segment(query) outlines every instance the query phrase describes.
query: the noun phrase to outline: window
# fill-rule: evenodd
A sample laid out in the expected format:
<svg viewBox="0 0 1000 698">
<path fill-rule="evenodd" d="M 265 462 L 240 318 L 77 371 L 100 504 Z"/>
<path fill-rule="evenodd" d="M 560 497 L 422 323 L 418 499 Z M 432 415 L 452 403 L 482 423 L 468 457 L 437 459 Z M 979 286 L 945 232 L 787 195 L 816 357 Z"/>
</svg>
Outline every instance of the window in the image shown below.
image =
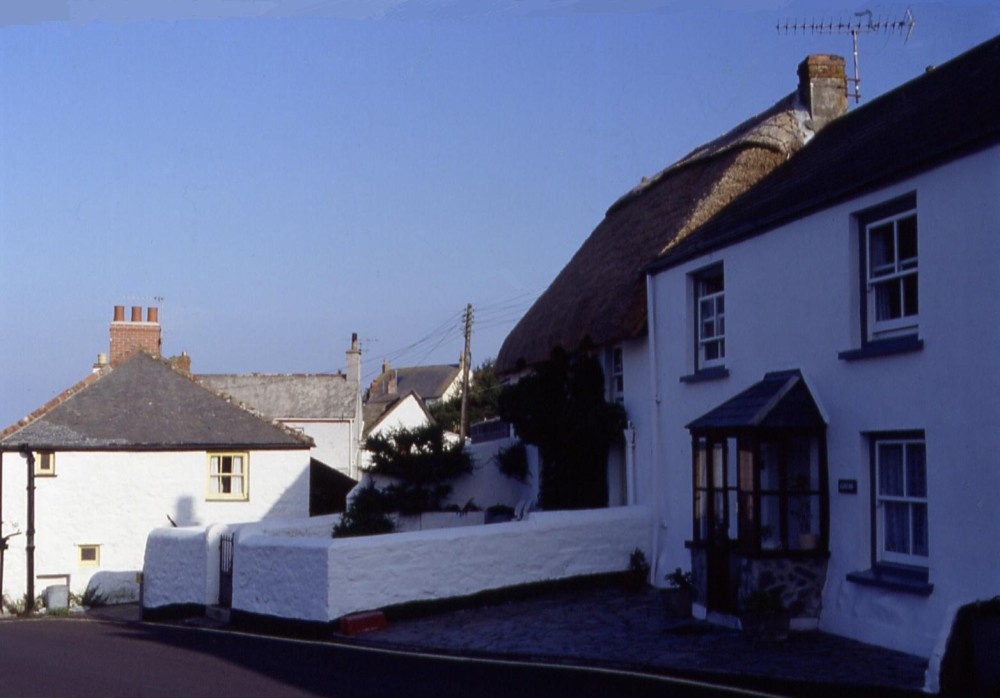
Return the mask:
<svg viewBox="0 0 1000 698">
<path fill-rule="evenodd" d="M 209 455 L 208 492 L 208 499 L 221 500 L 248 500 L 248 458 L 246 453 L 214 453 Z"/>
<path fill-rule="evenodd" d="M 921 434 L 907 438 L 877 437 L 873 439 L 872 454 L 873 459 L 876 561 L 926 567 L 928 563 L 928 512 L 925 444 Z"/>
<path fill-rule="evenodd" d="M 862 234 L 863 274 L 865 302 L 864 310 L 866 339 L 870 341 L 915 334 L 919 311 L 918 274 L 918 238 L 916 204 L 915 196 L 910 195 L 859 217 Z"/>
<path fill-rule="evenodd" d="M 617 346 L 612 349 L 611 357 L 610 384 L 610 393 L 611 401 L 621 404 L 623 402 L 624 392 L 623 350 L 621 346 Z"/>
<path fill-rule="evenodd" d="M 78 561 L 81 566 L 100 566 L 100 545 L 78 545 Z"/>
<path fill-rule="evenodd" d="M 34 474 L 38 476 L 46 477 L 55 475 L 55 452 L 47 451 L 45 452 L 38 452 L 35 457 Z"/>
<path fill-rule="evenodd" d="M 725 314 L 724 281 L 722 265 L 720 265 L 699 273 L 694 276 L 697 327 L 697 361 L 696 370 L 722 365 L 725 357 Z"/>
</svg>

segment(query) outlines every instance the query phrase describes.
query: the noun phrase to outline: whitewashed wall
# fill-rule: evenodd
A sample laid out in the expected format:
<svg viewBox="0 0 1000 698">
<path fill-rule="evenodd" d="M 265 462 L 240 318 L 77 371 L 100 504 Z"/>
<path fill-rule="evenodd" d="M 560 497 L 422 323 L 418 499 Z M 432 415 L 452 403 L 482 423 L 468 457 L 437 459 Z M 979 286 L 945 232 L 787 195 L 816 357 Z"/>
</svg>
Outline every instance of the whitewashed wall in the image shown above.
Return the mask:
<svg viewBox="0 0 1000 698">
<path fill-rule="evenodd" d="M 299 430 L 313 439 L 315 446 L 310 452 L 312 457 L 350 477 L 356 477 L 356 459 L 359 446 L 354 440 L 352 421 L 336 421 L 304 420 L 302 421 L 281 421 L 284 425 Z"/>
<path fill-rule="evenodd" d="M 625 570 L 633 548 L 650 549 L 649 511 L 639 506 L 600 510 L 533 513 L 523 521 L 454 529 L 443 529 L 344 539 L 298 539 L 245 535 L 238 543 L 235 558 L 233 608 L 244 612 L 309 621 L 327 622 L 349 613 L 414 601 L 450 598 L 508 586 Z"/>
<path fill-rule="evenodd" d="M 275 518 L 307 517 L 309 493 L 308 451 L 292 451 L 250 451 L 249 456 L 249 501 L 206 501 L 208 462 L 206 452 L 61 452 L 56 454 L 55 477 L 35 477 L 35 571 L 36 575 L 70 574 L 72 591 L 81 595 L 92 575 L 101 571 L 141 570 L 147 534 L 153 529 L 169 524 L 168 515 L 181 527 L 209 522 L 236 522 Z M 3 454 L 3 518 L 5 535 L 13 530 L 26 530 L 26 461 L 17 454 Z M 26 593 L 26 536 L 14 537 L 5 557 L 4 592 L 13 599 Z M 100 566 L 81 566 L 78 561 L 78 545 L 100 545 Z M 36 594 L 53 581 L 35 579 Z"/>
<path fill-rule="evenodd" d="M 520 504 L 527 502 L 535 503 L 538 497 L 539 463 L 537 448 L 530 446 L 526 448 L 528 460 L 528 479 L 523 483 L 502 474 L 493 459 L 500 450 L 518 444 L 518 439 L 504 439 L 493 441 L 466 445 L 467 452 L 472 456 L 474 463 L 474 473 L 456 479 L 446 504 L 455 504 L 462 508 L 470 499 L 483 509 L 499 504 L 516 508 Z"/>
<path fill-rule="evenodd" d="M 162 528 L 153 530 L 147 537 L 143 567 L 144 580 L 143 605 L 147 608 L 156 608 L 169 605 L 214 605 L 218 602 L 220 567 L 219 538 L 229 530 L 226 525 L 211 525 L 206 527 Z"/>
<path fill-rule="evenodd" d="M 640 496 L 663 522 L 656 553 L 662 569 L 691 564 L 682 543 L 691 536 L 691 438 L 683 426 L 775 370 L 800 368 L 829 419 L 828 444 L 830 489 L 831 554 L 820 629 L 928 657 L 953 603 L 995 596 L 1000 588 L 1000 533 L 994 506 L 1000 490 L 1000 429 L 1000 373 L 995 366 L 1000 344 L 995 304 L 1000 295 L 1000 195 L 1000 150 L 996 147 L 653 276 L 651 299 L 656 311 L 651 323 L 654 334 L 659 438 L 654 473 L 639 478 L 656 484 Z M 924 429 L 926 437 L 930 541 L 929 572 L 934 591 L 928 598 L 847 582 L 846 573 L 870 568 L 869 455 L 865 431 Z M 920 306 L 919 335 L 926 344 L 921 352 L 849 362 L 838 359 L 838 352 L 860 347 L 856 232 L 852 234 L 852 214 L 914 191 L 917 196 Z M 693 371 L 693 306 L 687 274 L 721 260 L 725 265 L 727 378 L 689 385 L 678 380 Z M 857 480 L 857 495 L 837 493 L 837 479 Z"/>
</svg>

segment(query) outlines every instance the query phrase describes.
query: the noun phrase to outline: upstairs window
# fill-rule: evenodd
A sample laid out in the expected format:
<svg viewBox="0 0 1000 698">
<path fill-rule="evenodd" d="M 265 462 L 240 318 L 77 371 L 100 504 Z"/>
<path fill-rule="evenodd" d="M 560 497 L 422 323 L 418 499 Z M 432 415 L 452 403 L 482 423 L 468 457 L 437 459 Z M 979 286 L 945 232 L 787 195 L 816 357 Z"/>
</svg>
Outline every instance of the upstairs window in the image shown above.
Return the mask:
<svg viewBox="0 0 1000 698">
<path fill-rule="evenodd" d="M 44 451 L 36 453 L 34 465 L 34 472 L 35 476 L 49 477 L 55 475 L 55 456 L 54 452 L 48 451 Z"/>
<path fill-rule="evenodd" d="M 610 393 L 611 401 L 622 404 L 624 399 L 624 380 L 623 357 L 623 350 L 621 346 L 617 346 L 612 349 L 610 367 Z"/>
<path fill-rule="evenodd" d="M 918 240 L 917 217 L 914 197 L 909 197 L 901 202 L 869 217 L 863 223 L 864 280 L 866 300 L 866 332 L 868 340 L 886 339 L 917 332 L 919 309 L 918 274 Z"/>
<path fill-rule="evenodd" d="M 697 329 L 697 363 L 696 370 L 722 365 L 725 358 L 725 302 L 723 269 L 720 265 L 694 275 Z"/>
<path fill-rule="evenodd" d="M 246 453 L 211 453 L 209 457 L 208 490 L 208 500 L 248 500 L 248 459 Z"/>
</svg>

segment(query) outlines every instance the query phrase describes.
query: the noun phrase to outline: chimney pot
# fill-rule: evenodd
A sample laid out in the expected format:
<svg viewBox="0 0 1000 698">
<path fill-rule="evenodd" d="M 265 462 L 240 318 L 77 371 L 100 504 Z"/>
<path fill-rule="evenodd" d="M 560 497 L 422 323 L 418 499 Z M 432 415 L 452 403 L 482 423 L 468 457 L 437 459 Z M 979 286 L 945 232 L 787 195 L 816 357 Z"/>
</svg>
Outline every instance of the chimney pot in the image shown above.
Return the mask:
<svg viewBox="0 0 1000 698">
<path fill-rule="evenodd" d="M 158 307 L 149 307 L 147 310 L 147 322 L 152 323 L 158 323 Z"/>
<path fill-rule="evenodd" d="M 124 322 L 125 307 L 117 304 L 114 308 L 113 322 Z"/>
<path fill-rule="evenodd" d="M 142 318 L 142 306 L 131 306 L 131 322 L 141 322 Z"/>
</svg>

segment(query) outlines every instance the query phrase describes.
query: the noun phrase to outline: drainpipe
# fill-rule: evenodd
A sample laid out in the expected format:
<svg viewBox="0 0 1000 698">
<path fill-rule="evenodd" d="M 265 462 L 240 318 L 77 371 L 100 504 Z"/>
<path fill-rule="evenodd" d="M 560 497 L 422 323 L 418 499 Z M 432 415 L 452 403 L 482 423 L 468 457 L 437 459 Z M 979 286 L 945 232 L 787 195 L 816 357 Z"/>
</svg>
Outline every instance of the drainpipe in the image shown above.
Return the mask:
<svg viewBox="0 0 1000 698">
<path fill-rule="evenodd" d="M 35 458 L 33 452 L 29 450 L 27 445 L 21 445 L 20 454 L 27 459 L 27 520 L 26 543 L 27 562 L 26 597 L 26 612 L 34 611 L 34 552 L 35 548 L 34 539 L 35 530 L 34 523 L 35 494 L 34 473 Z"/>
<path fill-rule="evenodd" d="M 648 347 L 652 412 L 652 447 L 651 451 L 653 520 L 651 567 L 651 582 L 655 585 L 660 576 L 658 567 L 659 557 L 660 529 L 664 522 L 660 512 L 663 496 L 661 480 L 660 415 L 660 398 L 657 361 L 656 321 L 657 317 L 653 275 L 647 272 L 646 279 Z"/>
</svg>

